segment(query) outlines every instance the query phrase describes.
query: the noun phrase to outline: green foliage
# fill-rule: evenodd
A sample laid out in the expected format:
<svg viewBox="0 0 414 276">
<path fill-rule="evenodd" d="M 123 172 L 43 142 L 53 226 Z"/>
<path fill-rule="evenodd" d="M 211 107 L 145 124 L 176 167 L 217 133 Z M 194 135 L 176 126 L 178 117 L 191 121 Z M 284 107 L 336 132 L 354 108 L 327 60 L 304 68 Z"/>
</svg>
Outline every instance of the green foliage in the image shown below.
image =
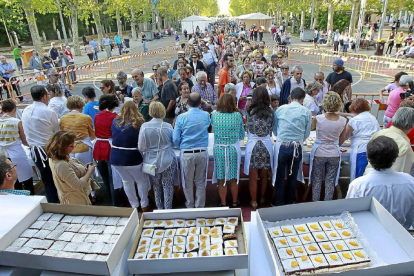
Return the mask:
<svg viewBox="0 0 414 276">
<path fill-rule="evenodd" d="M 19 41 L 22 40 L 27 39 L 30 35 L 27 25 L 24 19 L 24 14 L 22 10 L 15 4 L 7 5 L 3 2 L 4 3 L 0 2 L 0 33 L 5 35 L 0 35 L 0 46 L 9 46 L 9 43 L 4 25 L 5 23 L 11 36 L 12 31 L 16 32 Z"/>
<path fill-rule="evenodd" d="M 344 31 L 349 27 L 350 21 L 350 16 L 352 15 L 349 15 L 344 12 L 335 11 L 334 14 L 333 26 L 333 30 L 339 29 L 340 31 Z M 322 30 L 326 30 L 327 26 L 327 23 L 328 13 L 327 9 L 323 9 L 325 10 L 320 10 L 318 14 L 318 29 Z M 310 24 L 310 20 L 309 18 L 309 22 L 307 26 L 311 25 Z M 304 21 L 307 22 L 307 20 Z"/>
</svg>

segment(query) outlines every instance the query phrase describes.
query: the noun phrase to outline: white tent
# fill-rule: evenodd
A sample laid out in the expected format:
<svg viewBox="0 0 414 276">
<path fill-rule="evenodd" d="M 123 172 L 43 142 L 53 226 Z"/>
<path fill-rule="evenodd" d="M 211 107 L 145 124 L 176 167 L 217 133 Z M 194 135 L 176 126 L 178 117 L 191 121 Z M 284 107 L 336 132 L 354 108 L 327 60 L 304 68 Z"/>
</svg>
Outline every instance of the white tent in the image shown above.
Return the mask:
<svg viewBox="0 0 414 276">
<path fill-rule="evenodd" d="M 267 15 L 260 13 L 252 13 L 250 14 L 249 14 L 238 16 L 238 21 L 241 22 L 245 22 L 246 24 L 246 28 L 249 29 L 251 25 L 256 25 L 257 27 L 264 26 L 264 30 L 269 30 L 272 23 L 273 18 Z"/>
<path fill-rule="evenodd" d="M 209 18 L 200 16 L 193 15 L 193 16 L 188 17 L 181 20 L 181 27 L 182 31 L 187 30 L 188 34 L 190 34 L 195 33 L 197 26 L 198 26 L 201 32 L 204 32 L 205 28 L 207 28 L 208 25 L 211 20 Z"/>
</svg>

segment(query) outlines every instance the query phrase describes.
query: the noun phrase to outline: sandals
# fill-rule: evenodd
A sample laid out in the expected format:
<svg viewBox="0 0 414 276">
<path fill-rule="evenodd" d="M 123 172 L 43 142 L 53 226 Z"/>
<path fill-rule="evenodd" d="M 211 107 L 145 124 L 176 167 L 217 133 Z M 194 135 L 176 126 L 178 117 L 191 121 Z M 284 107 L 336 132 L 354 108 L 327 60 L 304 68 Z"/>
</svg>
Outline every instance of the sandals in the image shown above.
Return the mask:
<svg viewBox="0 0 414 276">
<path fill-rule="evenodd" d="M 256 210 L 258 206 L 258 205 L 257 201 L 251 201 L 250 204 L 252 206 L 253 210 Z"/>
<path fill-rule="evenodd" d="M 233 202 L 232 205 L 233 208 L 236 208 L 240 206 L 240 201 L 238 200 L 237 202 Z"/>
</svg>

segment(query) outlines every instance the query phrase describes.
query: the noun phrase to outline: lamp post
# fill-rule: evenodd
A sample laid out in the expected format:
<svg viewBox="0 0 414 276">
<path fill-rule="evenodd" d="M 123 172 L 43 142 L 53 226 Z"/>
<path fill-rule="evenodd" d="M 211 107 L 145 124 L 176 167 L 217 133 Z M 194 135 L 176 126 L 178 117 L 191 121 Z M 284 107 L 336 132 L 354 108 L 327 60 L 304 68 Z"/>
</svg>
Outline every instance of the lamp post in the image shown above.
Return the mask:
<svg viewBox="0 0 414 276">
<path fill-rule="evenodd" d="M 381 19 L 380 28 L 378 34 L 378 40 L 380 40 L 382 36 L 384 24 L 385 23 L 387 7 L 388 3 L 388 0 L 384 0 L 383 6 L 383 10 Z"/>
<path fill-rule="evenodd" d="M 68 46 L 68 41 L 67 37 L 66 30 L 64 22 L 63 17 L 61 10 L 60 4 L 60 0 L 56 0 L 57 5 L 59 13 L 60 20 L 61 22 L 63 35 L 64 37 L 65 45 Z"/>
</svg>

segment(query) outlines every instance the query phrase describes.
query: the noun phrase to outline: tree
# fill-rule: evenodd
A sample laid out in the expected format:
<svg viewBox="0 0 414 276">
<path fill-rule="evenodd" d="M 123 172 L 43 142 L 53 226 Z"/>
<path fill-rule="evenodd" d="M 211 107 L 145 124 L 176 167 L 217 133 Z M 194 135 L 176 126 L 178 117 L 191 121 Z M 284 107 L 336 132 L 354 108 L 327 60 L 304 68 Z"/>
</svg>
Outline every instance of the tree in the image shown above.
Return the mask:
<svg viewBox="0 0 414 276">
<path fill-rule="evenodd" d="M 43 47 L 36 22 L 35 11 L 39 13 L 56 12 L 56 5 L 50 0 L 4 0 L 7 5 L 17 5 L 22 8 L 25 14 L 33 44 L 34 47 L 37 52 L 42 53 L 43 51 Z"/>
<path fill-rule="evenodd" d="M 349 29 L 349 35 L 352 36 L 354 35 L 355 29 L 355 25 L 357 21 L 357 17 L 359 10 L 359 5 L 360 1 L 358 0 L 352 0 L 352 10 L 350 22 Z"/>
</svg>

